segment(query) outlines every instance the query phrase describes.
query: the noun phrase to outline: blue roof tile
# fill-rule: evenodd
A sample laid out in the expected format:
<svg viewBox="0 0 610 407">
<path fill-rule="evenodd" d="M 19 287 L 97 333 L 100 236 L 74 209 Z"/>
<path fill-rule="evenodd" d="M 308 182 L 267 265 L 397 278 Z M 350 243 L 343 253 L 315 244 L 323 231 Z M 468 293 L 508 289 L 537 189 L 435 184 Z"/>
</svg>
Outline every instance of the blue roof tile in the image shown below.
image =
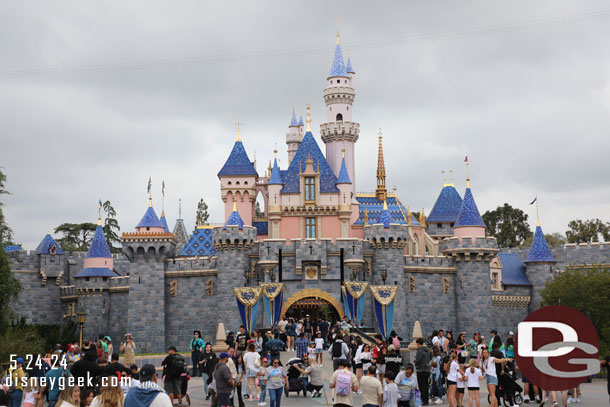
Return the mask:
<svg viewBox="0 0 610 407">
<path fill-rule="evenodd" d="M 272 170 L 271 176 L 268 182 L 269 185 L 276 184 L 283 184 L 282 180 L 281 173 L 277 164 L 277 159 L 274 159 L 274 164 Z"/>
<path fill-rule="evenodd" d="M 252 162 L 250 161 L 248 156 L 241 141 L 236 141 L 230 154 L 224 165 L 217 175 L 219 176 L 242 175 L 250 175 L 259 176 Z"/>
<path fill-rule="evenodd" d="M 207 256 L 216 255 L 217 251 L 213 246 L 213 228 L 196 228 L 191 237 L 178 256 Z"/>
<path fill-rule="evenodd" d="M 254 223 L 253 221 L 253 226 L 257 228 L 257 235 L 268 235 L 268 222 L 266 221 L 255 221 Z"/>
<path fill-rule="evenodd" d="M 106 241 L 106 239 L 101 225 L 97 225 L 95 233 L 88 251 L 86 255 L 87 258 L 111 258 L 112 256 Z"/>
<path fill-rule="evenodd" d="M 535 232 L 533 240 L 525 263 L 533 262 L 554 262 L 556 261 L 547 243 L 544 235 L 540 226 L 537 226 Z"/>
<path fill-rule="evenodd" d="M 144 215 L 136 227 L 136 228 L 145 227 L 157 227 L 162 228 L 164 226 L 159 219 L 156 214 L 152 206 L 149 206 L 146 211 Z"/>
<path fill-rule="evenodd" d="M 348 73 L 355 73 L 352 67 L 351 60 L 348 56 L 346 71 Z"/>
<path fill-rule="evenodd" d="M 20 246 L 18 245 L 5 245 L 4 247 L 4 251 L 7 253 L 14 252 L 14 251 L 18 251 L 22 250 Z"/>
<path fill-rule="evenodd" d="M 332 67 L 330 72 L 329 77 L 343 76 L 343 77 L 347 76 L 346 67 L 342 55 L 341 45 L 337 44 L 335 50 Z"/>
<path fill-rule="evenodd" d="M 320 179 L 320 193 L 337 193 L 338 191 L 335 185 L 337 181 L 336 177 L 314 138 L 311 132 L 307 132 L 304 137 L 287 170 L 281 172 L 282 178 L 284 185 L 281 193 L 299 193 L 300 189 L 299 166 L 301 166 L 301 171 L 304 172 L 306 168 L 306 161 L 308 156 L 312 157 L 314 164 L 314 168 L 317 172 L 319 165 Z"/>
<path fill-rule="evenodd" d="M 55 245 L 55 254 L 64 254 L 64 253 L 60 246 L 53 238 L 49 233 L 43 239 L 36 249 L 36 254 L 51 254 L 51 250 Z"/>
<path fill-rule="evenodd" d="M 161 215 L 160 221 L 164 228 L 166 233 L 169 233 L 169 228 L 167 223 L 166 218 L 164 214 Z"/>
<path fill-rule="evenodd" d="M 521 285 L 530 286 L 532 285 L 527 277 L 525 265 L 518 254 L 510 253 L 499 253 L 498 255 L 502 268 L 502 273 L 501 280 L 504 285 Z"/>
<path fill-rule="evenodd" d="M 470 188 L 466 188 L 466 190 L 459 213 L 454 227 L 461 226 L 480 226 L 485 227 L 485 223 L 483 221 L 475 202 Z"/>
<path fill-rule="evenodd" d="M 359 218 L 352 224 L 357 225 L 364 225 L 364 217 L 365 211 L 368 212 L 368 225 L 383 223 L 381 219 L 383 208 L 383 201 L 378 200 L 376 197 L 364 196 L 360 196 L 356 195 L 356 199 L 359 204 Z M 386 201 L 391 218 L 390 223 L 407 224 L 406 217 L 408 214 L 408 210 L 397 200 L 395 196 L 388 196 Z M 412 225 L 416 226 L 420 225 L 416 217 L 411 214 L 411 221 Z"/>
<path fill-rule="evenodd" d="M 244 223 L 237 210 L 234 210 L 229 217 L 229 218 L 226 223 L 225 222 L 224 229 L 226 229 L 228 225 L 229 226 L 237 226 L 241 230 L 243 229 Z"/>
<path fill-rule="evenodd" d="M 339 184 L 351 184 L 351 181 L 347 170 L 346 168 L 345 159 L 343 156 L 342 161 L 342 163 L 339 175 L 336 183 Z"/>
<path fill-rule="evenodd" d="M 114 271 L 107 268 L 85 268 L 75 275 L 76 278 L 85 277 L 115 277 L 119 274 Z"/>
<path fill-rule="evenodd" d="M 444 222 L 455 223 L 458 217 L 459 212 L 462 205 L 462 199 L 455 187 L 451 186 L 444 186 L 441 191 L 427 219 L 427 223 L 437 223 Z"/>
<path fill-rule="evenodd" d="M 297 120 L 296 117 L 295 111 L 293 109 L 291 121 L 289 125 L 289 127 L 295 127 L 299 125 Z"/>
<path fill-rule="evenodd" d="M 382 209 L 382 210 L 379 223 L 382 223 L 384 226 L 384 228 L 389 228 L 390 224 L 391 222 L 392 224 L 392 217 L 387 207 L 386 207 Z"/>
<path fill-rule="evenodd" d="M 304 117 L 300 116 L 298 124 L 299 126 L 303 126 L 304 125 L 303 118 Z"/>
</svg>

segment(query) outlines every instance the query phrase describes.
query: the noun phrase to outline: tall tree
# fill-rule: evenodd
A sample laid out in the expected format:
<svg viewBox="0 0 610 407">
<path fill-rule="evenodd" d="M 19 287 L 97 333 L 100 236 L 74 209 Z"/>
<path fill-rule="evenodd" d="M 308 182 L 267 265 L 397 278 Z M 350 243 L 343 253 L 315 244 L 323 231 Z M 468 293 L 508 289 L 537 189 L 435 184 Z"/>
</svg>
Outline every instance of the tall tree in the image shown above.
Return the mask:
<svg viewBox="0 0 610 407">
<path fill-rule="evenodd" d="M 92 239 L 97 226 L 94 223 L 86 222 L 78 224 L 70 223 L 64 223 L 55 228 L 53 232 L 63 234 L 63 236 L 57 240 L 64 251 L 87 251 Z"/>
<path fill-rule="evenodd" d="M 260 204 L 259 202 L 256 202 L 255 210 L 255 214 L 256 218 L 264 218 L 265 214 L 264 213 L 261 209 Z"/>
<path fill-rule="evenodd" d="M 199 202 L 198 204 L 196 213 L 197 225 L 205 225 L 208 223 L 209 215 L 208 210 L 208 206 L 204 201 L 202 197 Z"/>
<path fill-rule="evenodd" d="M 591 219 L 583 221 L 579 219 L 576 219 L 569 222 L 568 225 L 569 230 L 566 231 L 566 236 L 569 243 L 585 243 L 598 242 L 603 238 L 604 241 L 610 241 L 610 223 L 605 223 L 598 219 Z"/>
<path fill-rule="evenodd" d="M 517 247 L 523 243 L 532 233 L 529 225 L 527 221 L 528 215 L 518 208 L 514 208 L 507 203 L 492 211 L 485 212 L 482 216 L 483 220 L 487 226 L 489 235 L 496 237 L 499 247 Z"/>
<path fill-rule="evenodd" d="M 103 229 L 106 239 L 108 245 L 111 251 L 115 253 L 121 251 L 121 247 L 115 247 L 114 243 L 120 244 L 120 239 L 118 235 L 118 231 L 120 231 L 120 227 L 116 218 L 116 212 L 109 200 L 108 200 L 103 203 L 103 209 L 106 215 L 104 220 Z"/>
<path fill-rule="evenodd" d="M 572 307 L 583 313 L 593 324 L 597 331 L 601 344 L 600 354 L 607 354 L 610 347 L 610 301 L 610 267 L 593 267 L 591 268 L 569 268 L 564 272 L 558 274 L 551 280 L 547 282 L 544 289 L 541 293 L 544 305 L 563 305 Z"/>
</svg>

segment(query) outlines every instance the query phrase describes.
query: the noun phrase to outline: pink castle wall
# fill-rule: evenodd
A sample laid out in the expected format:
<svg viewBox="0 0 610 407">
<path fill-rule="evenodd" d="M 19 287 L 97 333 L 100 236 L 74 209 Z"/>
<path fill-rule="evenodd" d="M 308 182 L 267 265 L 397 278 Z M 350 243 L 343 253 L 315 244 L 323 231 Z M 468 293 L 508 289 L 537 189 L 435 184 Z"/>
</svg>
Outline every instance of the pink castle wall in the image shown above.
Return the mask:
<svg viewBox="0 0 610 407">
<path fill-rule="evenodd" d="M 340 221 L 338 216 L 325 216 L 320 218 L 321 226 L 322 238 L 328 238 L 335 239 L 341 236 L 341 228 Z"/>
<path fill-rule="evenodd" d="M 282 217 L 280 224 L 280 238 L 284 239 L 299 238 L 300 236 L 300 217 Z"/>
<path fill-rule="evenodd" d="M 150 227 L 148 231 L 146 227 L 138 227 L 140 228 L 136 228 L 136 232 L 139 233 L 143 234 L 158 233 L 165 233 L 165 229 L 162 227 Z"/>
<path fill-rule="evenodd" d="M 111 258 L 86 258 L 84 261 L 84 268 L 108 268 L 112 270 L 113 268 L 113 259 Z"/>
<path fill-rule="evenodd" d="M 485 228 L 478 226 L 466 226 L 464 227 L 454 227 L 453 232 L 454 232 L 454 236 L 459 238 L 461 244 L 463 237 L 471 237 L 474 244 L 475 237 L 485 237 Z"/>
</svg>

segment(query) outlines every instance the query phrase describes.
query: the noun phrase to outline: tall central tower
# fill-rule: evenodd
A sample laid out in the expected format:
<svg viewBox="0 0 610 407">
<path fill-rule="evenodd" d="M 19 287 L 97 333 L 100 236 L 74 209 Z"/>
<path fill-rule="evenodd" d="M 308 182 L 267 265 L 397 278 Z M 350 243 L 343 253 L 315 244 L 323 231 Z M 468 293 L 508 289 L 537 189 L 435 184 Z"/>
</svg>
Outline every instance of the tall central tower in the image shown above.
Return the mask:
<svg viewBox="0 0 610 407">
<path fill-rule="evenodd" d="M 343 152 L 345 147 L 345 164 L 351 181 L 350 192 L 353 201 L 356 183 L 355 174 L 355 144 L 359 136 L 359 123 L 352 122 L 352 107 L 355 96 L 355 90 L 353 86 L 354 72 L 349 57 L 346 66 L 342 54 L 339 35 L 337 32 L 337 42 L 333 62 L 330 73 L 327 79 L 327 86 L 322 93 L 326 104 L 327 122 L 320 125 L 321 138 L 326 145 L 326 159 L 337 177 L 341 171 Z"/>
</svg>

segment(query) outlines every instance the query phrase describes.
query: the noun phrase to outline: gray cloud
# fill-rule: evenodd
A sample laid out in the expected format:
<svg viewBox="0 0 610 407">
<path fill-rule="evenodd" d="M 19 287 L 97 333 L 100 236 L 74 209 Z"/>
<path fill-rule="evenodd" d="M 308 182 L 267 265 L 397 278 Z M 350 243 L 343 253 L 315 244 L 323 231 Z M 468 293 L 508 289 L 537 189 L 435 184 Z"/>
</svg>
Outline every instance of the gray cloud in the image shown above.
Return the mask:
<svg viewBox="0 0 610 407">
<path fill-rule="evenodd" d="M 563 231 L 573 217 L 606 219 L 610 185 L 606 180 L 610 165 L 606 157 L 610 147 L 609 13 L 604 1 L 490 2 L 380 2 L 357 4 L 345 1 L 329 3 L 259 2 L 107 2 L 97 5 L 60 1 L 40 3 L 26 1 L 0 4 L 0 162 L 9 178 L 5 212 L 19 242 L 32 249 L 49 229 L 65 221 L 95 221 L 98 197 L 114 202 L 123 231 L 131 231 L 146 209 L 146 180 L 153 175 L 155 206 L 160 213 L 160 182 L 164 178 L 167 186 L 166 212 L 172 227 L 180 197 L 188 228 L 193 227 L 196 202 L 203 196 L 209 204 L 213 221 L 221 222 L 223 215 L 216 174 L 228 155 L 235 138 L 235 121 L 242 121 L 242 137 L 252 159 L 256 150 L 259 173 L 264 171 L 276 142 L 286 166 L 284 139 L 293 103 L 302 114 L 309 99 L 312 105 L 314 132 L 325 117 L 321 95 L 331 62 L 337 18 L 341 18 L 342 47 L 350 53 L 357 74 L 354 119 L 361 123 L 361 137 L 357 145 L 357 190 L 370 192 L 375 186 L 377 128 L 383 128 L 388 184 L 396 185 L 404 204 L 429 212 L 443 184 L 440 170 L 453 168 L 458 189 L 464 190 L 463 156 L 469 154 L 473 191 L 481 212 L 508 202 L 536 216 L 527 203 L 537 194 L 545 232 Z"/>
</svg>

